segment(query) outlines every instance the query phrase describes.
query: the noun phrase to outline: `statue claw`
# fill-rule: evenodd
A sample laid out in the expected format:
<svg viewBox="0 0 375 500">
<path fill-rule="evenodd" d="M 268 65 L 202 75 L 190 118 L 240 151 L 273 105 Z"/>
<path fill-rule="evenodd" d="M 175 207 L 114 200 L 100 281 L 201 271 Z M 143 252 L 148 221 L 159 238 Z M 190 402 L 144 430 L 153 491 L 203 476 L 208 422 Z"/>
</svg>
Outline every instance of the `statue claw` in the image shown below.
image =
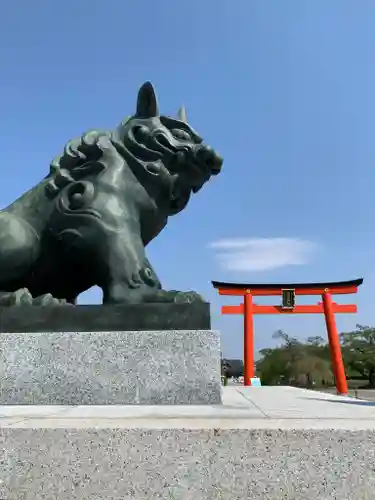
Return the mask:
<svg viewBox="0 0 375 500">
<path fill-rule="evenodd" d="M 35 298 L 33 301 L 32 305 L 41 306 L 60 306 L 69 305 L 65 299 L 59 299 L 55 298 L 50 294 L 48 293 Z"/>
<path fill-rule="evenodd" d="M 64 299 L 55 298 L 50 294 L 44 294 L 40 296 L 33 298 L 31 294 L 27 288 L 23 288 L 13 292 L 7 292 L 0 294 L 0 306 L 25 306 L 23 305 L 32 306 L 59 306 L 72 305 Z"/>
<path fill-rule="evenodd" d="M 193 291 L 184 292 L 172 290 L 171 291 L 163 290 L 159 290 L 154 294 L 146 298 L 144 302 L 170 302 L 178 304 L 187 303 L 200 302 L 204 302 L 203 297 L 199 294 Z"/>
<path fill-rule="evenodd" d="M 173 302 L 176 303 L 185 303 L 200 302 L 204 302 L 204 301 L 203 297 L 199 294 L 193 291 L 190 291 L 186 292 L 175 292 L 175 296 Z"/>
<path fill-rule="evenodd" d="M 3 293 L 0 297 L 0 306 L 15 306 L 28 305 L 32 305 L 33 299 L 32 295 L 27 288 L 23 288 L 13 292 L 7 292 Z"/>
</svg>

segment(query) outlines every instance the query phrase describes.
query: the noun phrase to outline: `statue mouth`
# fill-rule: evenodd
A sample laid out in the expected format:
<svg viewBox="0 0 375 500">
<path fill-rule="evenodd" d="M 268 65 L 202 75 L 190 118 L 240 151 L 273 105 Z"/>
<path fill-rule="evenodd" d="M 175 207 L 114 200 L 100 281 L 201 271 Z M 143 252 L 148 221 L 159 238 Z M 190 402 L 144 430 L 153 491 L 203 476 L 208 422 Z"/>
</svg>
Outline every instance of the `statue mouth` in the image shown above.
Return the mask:
<svg viewBox="0 0 375 500">
<path fill-rule="evenodd" d="M 187 146 L 176 146 L 170 142 L 167 136 L 159 132 L 155 135 L 155 139 L 158 144 L 169 153 L 171 153 L 172 157 L 170 161 L 171 165 L 177 167 L 187 166 L 204 173 L 208 178 L 212 175 L 218 175 L 221 171 L 223 160 L 213 149 L 208 146 L 204 145 L 195 146 L 191 147 Z"/>
<path fill-rule="evenodd" d="M 202 187 L 205 183 L 209 181 L 210 177 L 220 173 L 222 161 L 217 155 L 209 150 L 210 155 L 206 155 L 206 150 L 196 149 L 191 150 L 184 148 L 185 149 L 180 149 L 172 156 L 167 168 L 171 173 L 179 178 L 178 184 L 182 186 L 185 185 L 185 190 L 189 190 L 196 194 Z"/>
</svg>

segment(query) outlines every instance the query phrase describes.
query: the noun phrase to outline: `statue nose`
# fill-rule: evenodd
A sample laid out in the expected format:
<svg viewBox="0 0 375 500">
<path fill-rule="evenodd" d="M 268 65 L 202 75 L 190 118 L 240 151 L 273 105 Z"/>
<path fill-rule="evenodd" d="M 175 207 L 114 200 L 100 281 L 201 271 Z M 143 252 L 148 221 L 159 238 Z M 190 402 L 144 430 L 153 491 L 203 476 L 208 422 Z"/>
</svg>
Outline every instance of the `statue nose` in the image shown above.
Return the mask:
<svg viewBox="0 0 375 500">
<path fill-rule="evenodd" d="M 221 170 L 223 160 L 213 149 L 208 146 L 201 146 L 197 152 L 196 155 L 198 162 L 202 164 L 209 170 L 212 175 L 217 175 Z"/>
</svg>

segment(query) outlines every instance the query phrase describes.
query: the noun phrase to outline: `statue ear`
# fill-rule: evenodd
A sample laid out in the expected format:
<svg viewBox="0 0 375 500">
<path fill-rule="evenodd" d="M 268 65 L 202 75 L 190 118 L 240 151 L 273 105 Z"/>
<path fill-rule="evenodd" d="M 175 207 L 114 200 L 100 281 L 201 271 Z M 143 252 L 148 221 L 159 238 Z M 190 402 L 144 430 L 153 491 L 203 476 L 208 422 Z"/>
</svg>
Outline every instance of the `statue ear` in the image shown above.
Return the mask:
<svg viewBox="0 0 375 500">
<path fill-rule="evenodd" d="M 153 85 L 149 82 L 145 82 L 140 88 L 138 93 L 137 104 L 136 116 L 142 118 L 149 118 L 159 116 L 159 109 L 156 94 Z"/>
<path fill-rule="evenodd" d="M 182 105 L 179 110 L 178 112 L 178 116 L 179 120 L 185 123 L 188 123 L 188 121 L 185 107 L 186 106 Z"/>
</svg>

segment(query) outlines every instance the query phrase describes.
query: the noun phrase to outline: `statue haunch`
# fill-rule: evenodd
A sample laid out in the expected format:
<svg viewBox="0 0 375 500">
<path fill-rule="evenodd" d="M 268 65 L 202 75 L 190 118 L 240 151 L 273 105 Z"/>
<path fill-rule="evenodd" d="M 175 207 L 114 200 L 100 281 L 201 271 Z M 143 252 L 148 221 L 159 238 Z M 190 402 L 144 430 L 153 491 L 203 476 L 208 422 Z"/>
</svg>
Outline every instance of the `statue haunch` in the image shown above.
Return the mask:
<svg viewBox="0 0 375 500">
<path fill-rule="evenodd" d="M 156 96 L 152 85 L 147 81 L 139 90 L 136 113 L 110 132 L 94 130 L 72 140 L 65 146 L 63 154 L 52 162 L 49 174 L 37 185 L 0 213 L 0 305 L 49 305 L 74 304 L 79 294 L 95 285 L 102 287 L 104 303 L 184 302 L 201 298 L 193 292 L 164 291 L 145 254 L 145 248 L 167 224 L 168 217 L 184 210 L 192 193 L 196 193 L 212 176 L 220 172 L 222 160 L 187 123 L 185 109 L 180 109 L 178 119 L 160 115 Z"/>
</svg>

